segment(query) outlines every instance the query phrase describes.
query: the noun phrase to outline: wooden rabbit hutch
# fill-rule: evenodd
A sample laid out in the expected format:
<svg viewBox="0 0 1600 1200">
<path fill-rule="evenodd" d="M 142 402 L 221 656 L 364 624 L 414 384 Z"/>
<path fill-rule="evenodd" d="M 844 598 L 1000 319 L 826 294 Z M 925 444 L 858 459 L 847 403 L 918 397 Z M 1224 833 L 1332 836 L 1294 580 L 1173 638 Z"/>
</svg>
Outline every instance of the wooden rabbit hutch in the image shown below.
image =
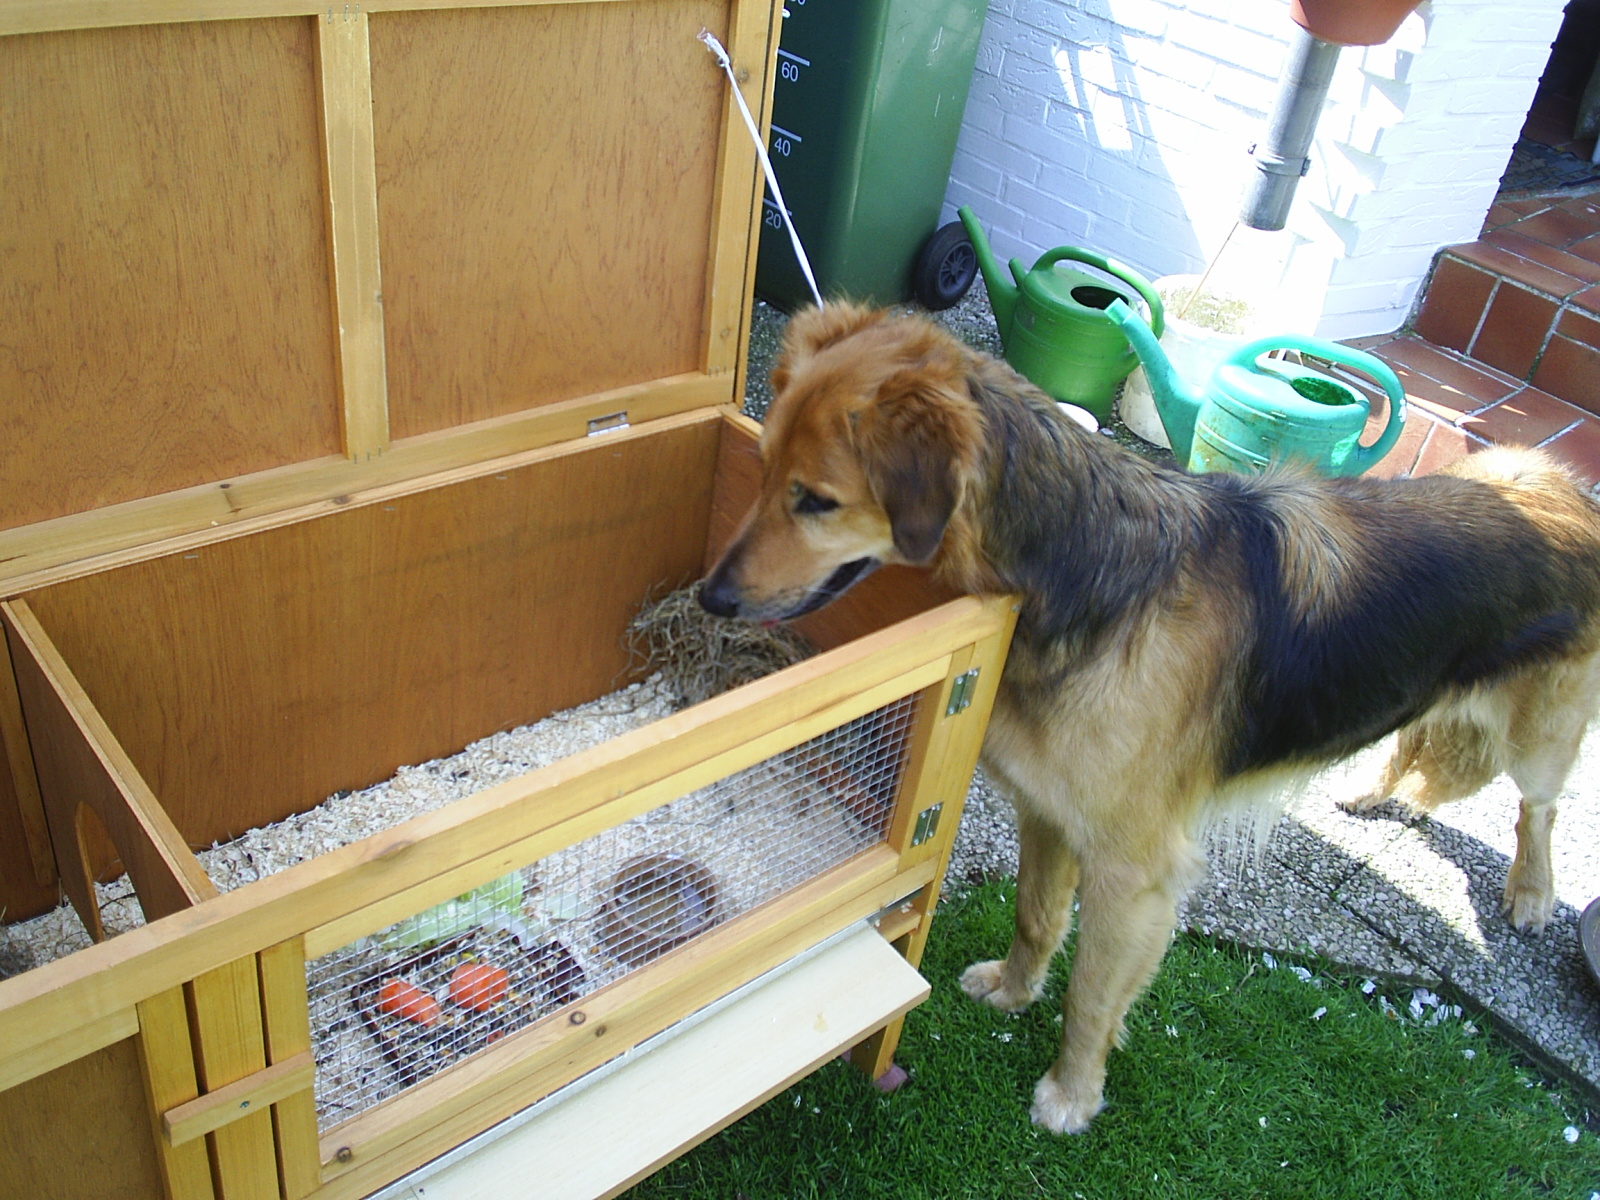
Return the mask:
<svg viewBox="0 0 1600 1200">
<path fill-rule="evenodd" d="M 817 657 L 233 891 L 218 892 L 194 852 L 505 729 L 611 692 L 632 671 L 621 634 L 643 600 L 703 573 L 755 492 L 755 425 L 738 415 L 760 194 L 756 156 L 701 29 L 727 44 L 748 104 L 765 113 L 777 43 L 774 0 L 619 0 L 517 5 L 449 0 L 0 0 L 0 905 L 13 923 L 69 900 L 100 938 L 95 882 L 128 873 L 148 923 L 0 982 L 0 1195 L 22 1197 L 359 1197 L 515 1124 L 524 1178 L 563 1195 L 611 1193 L 845 1047 L 872 1074 L 888 1067 L 902 1013 L 926 991 L 913 976 L 1014 618 L 1005 598 L 949 597 L 916 572 L 888 569 L 804 623 Z M 782 999 L 726 1074 L 746 1089 L 720 1106 L 640 1073 L 680 1029 L 760 995 Z M 631 932 L 645 888 L 670 891 L 680 933 Z M 586 870 L 604 894 L 565 909 L 552 894 Z M 820 995 L 860 993 L 853 1009 L 797 997 L 802 975 Z M 534 927 L 532 896 L 563 921 Z M 733 817 L 761 810 L 759 835 Z"/>
</svg>

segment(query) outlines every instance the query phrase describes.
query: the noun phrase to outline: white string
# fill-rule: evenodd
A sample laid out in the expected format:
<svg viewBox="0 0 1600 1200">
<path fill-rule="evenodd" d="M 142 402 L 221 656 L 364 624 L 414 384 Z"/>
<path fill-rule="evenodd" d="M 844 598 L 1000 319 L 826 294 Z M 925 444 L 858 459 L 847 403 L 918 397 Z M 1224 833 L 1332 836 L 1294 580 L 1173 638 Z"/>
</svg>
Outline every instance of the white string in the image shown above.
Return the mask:
<svg viewBox="0 0 1600 1200">
<path fill-rule="evenodd" d="M 824 305 L 808 259 L 791 219 L 759 130 L 738 86 L 728 53 L 718 39 L 707 30 L 702 29 L 698 37 L 716 58 L 729 80 L 737 105 L 752 138 L 780 216 L 788 232 L 795 254 L 818 308 Z"/>
</svg>

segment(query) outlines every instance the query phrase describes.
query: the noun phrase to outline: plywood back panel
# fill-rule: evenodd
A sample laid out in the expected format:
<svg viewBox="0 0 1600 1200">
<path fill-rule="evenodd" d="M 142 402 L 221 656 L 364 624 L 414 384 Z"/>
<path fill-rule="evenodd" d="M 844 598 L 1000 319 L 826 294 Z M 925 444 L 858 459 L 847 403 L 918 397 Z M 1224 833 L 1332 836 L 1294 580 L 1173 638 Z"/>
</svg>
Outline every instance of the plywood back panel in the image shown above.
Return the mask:
<svg viewBox="0 0 1600 1200">
<path fill-rule="evenodd" d="M 192 845 L 205 845 L 308 807 L 338 789 L 359 787 L 388 776 L 398 766 L 453 752 L 475 739 L 593 697 L 614 687 L 629 666 L 619 635 L 650 589 L 695 576 L 703 553 L 720 423 L 713 415 L 656 431 L 608 435 L 525 466 L 82 578 L 29 594 L 28 603 L 145 780 Z"/>
<path fill-rule="evenodd" d="M 30 852 L 29 831 L 25 825 L 4 744 L 0 742 L 0 923 L 8 923 L 37 915 L 55 907 L 60 892 L 55 882 L 41 883 Z M 7 669 L 5 662 L 0 659 L 0 669 Z"/>
<path fill-rule="evenodd" d="M 340 451 L 312 18 L 282 18 L 67 31 L 0 38 L 0 447 L 0 528 L 7 528 Z"/>
<path fill-rule="evenodd" d="M 0 631 L 0 923 L 25 919 L 51 909 L 59 899 L 54 859 L 15 678 L 5 636 Z"/>
<path fill-rule="evenodd" d="M 702 369 L 708 251 L 725 82 L 696 35 L 703 26 L 722 34 L 727 24 L 726 3 L 715 0 L 624 2 L 374 14 L 369 21 L 391 434 L 402 438 L 605 389 Z"/>
<path fill-rule="evenodd" d="M 0 1093 L 0 1163 L 4 1164 L 0 1195 L 21 1198 L 70 1197 L 74 1200 L 161 1200 L 164 1194 L 134 1039 L 125 1039 Z"/>
</svg>

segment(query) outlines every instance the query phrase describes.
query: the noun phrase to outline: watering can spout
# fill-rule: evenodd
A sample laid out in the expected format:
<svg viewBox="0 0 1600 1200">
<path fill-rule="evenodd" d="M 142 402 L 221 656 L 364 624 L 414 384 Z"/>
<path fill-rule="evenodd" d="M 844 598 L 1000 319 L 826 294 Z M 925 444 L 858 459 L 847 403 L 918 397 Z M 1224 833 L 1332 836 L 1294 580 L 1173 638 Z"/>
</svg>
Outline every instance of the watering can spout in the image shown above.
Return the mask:
<svg viewBox="0 0 1600 1200">
<path fill-rule="evenodd" d="M 988 243 L 981 226 L 970 208 L 961 206 L 956 213 L 965 230 L 974 250 L 979 268 L 983 276 L 991 308 L 994 313 L 999 333 L 1003 344 L 1009 343 L 1013 318 L 1019 294 L 1019 285 L 1006 278 Z"/>
<path fill-rule="evenodd" d="M 1202 397 L 1180 378 L 1162 349 L 1157 336 L 1123 300 L 1113 300 L 1106 309 L 1108 315 L 1118 324 L 1141 361 L 1157 411 L 1178 462 L 1186 466 L 1191 455 L 1197 418 L 1201 409 Z"/>
</svg>

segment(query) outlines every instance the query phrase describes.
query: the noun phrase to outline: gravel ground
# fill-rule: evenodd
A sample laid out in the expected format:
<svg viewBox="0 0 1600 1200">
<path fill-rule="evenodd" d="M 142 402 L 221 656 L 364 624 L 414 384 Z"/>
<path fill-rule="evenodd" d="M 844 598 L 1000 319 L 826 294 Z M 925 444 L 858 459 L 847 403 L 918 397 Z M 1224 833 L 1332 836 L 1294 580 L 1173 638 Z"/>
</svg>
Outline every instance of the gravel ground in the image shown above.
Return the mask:
<svg viewBox="0 0 1600 1200">
<path fill-rule="evenodd" d="M 1578 917 L 1600 888 L 1600 728 L 1597 722 L 1564 791 L 1554 839 L 1558 900 L 1552 923 L 1541 937 L 1518 936 L 1498 911 L 1499 894 L 1515 847 L 1516 789 L 1503 777 L 1475 796 L 1417 820 L 1388 807 L 1358 818 L 1338 810 L 1333 801 L 1353 788 L 1352 774 L 1375 771 L 1388 750 L 1388 741 L 1317 778 L 1254 855 L 1214 843 L 1210 876 L 1187 900 L 1181 919 L 1191 929 L 1262 949 L 1323 958 L 1361 971 L 1456 992 L 1460 999 L 1485 1011 L 1501 1030 L 1550 1070 L 1600 1098 L 1600 991 L 1585 970 L 1577 937 Z M 1013 810 L 980 771 L 972 783 L 947 878 L 953 883 L 1016 873 L 1017 839 Z M 786 318 L 758 301 L 752 332 L 746 410 L 759 419 L 771 400 L 766 380 Z M 960 304 L 933 317 L 975 348 L 999 354 L 1000 342 L 981 277 Z M 1117 423 L 1103 432 L 1130 448 L 1153 457 L 1166 455 Z"/>
</svg>

